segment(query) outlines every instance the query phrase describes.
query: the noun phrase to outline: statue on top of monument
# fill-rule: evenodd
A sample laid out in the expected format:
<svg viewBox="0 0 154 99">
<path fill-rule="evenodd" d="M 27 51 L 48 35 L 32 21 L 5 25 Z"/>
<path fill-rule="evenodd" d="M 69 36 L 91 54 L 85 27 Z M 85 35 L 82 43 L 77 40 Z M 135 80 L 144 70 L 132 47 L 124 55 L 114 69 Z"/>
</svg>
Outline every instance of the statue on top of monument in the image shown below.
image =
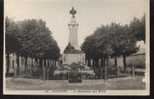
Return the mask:
<svg viewBox="0 0 154 99">
<path fill-rule="evenodd" d="M 75 15 L 77 12 L 74 8 L 73 6 L 71 10 L 70 9 L 70 13 L 74 19 Z"/>
</svg>

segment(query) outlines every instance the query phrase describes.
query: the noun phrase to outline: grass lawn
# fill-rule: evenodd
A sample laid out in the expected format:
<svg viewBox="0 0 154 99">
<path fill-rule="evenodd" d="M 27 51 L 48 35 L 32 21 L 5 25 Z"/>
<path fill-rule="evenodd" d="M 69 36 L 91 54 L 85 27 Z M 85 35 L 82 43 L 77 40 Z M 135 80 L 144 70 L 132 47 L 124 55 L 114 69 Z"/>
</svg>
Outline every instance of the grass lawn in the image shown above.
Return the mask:
<svg viewBox="0 0 154 99">
<path fill-rule="evenodd" d="M 17 78 L 6 78 L 6 90 L 76 90 L 74 89 L 83 90 L 116 90 L 122 90 L 120 89 L 127 90 L 141 90 L 145 88 L 145 83 L 142 82 L 142 77 L 127 77 L 123 78 L 117 78 L 106 80 L 107 81 L 101 80 L 83 80 L 82 83 L 68 83 L 68 81 L 66 80 L 46 80 L 46 81 L 35 79 Z"/>
</svg>

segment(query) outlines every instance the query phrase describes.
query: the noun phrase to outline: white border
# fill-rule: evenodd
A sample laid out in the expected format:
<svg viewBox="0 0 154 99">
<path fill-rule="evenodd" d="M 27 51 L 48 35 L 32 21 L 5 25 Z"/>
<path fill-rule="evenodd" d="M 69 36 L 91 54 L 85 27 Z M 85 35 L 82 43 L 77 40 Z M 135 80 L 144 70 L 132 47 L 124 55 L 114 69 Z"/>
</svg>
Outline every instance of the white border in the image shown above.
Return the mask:
<svg viewBox="0 0 154 99">
<path fill-rule="evenodd" d="M 101 93 L 96 93 L 98 92 L 94 93 L 90 92 L 86 93 L 85 91 L 85 93 L 77 92 L 73 91 L 75 92 L 54 92 L 50 91 L 46 92 L 45 90 L 32 90 L 34 91 L 28 90 L 29 91 L 21 90 L 17 90 L 19 91 L 14 90 L 10 91 L 12 90 L 6 90 L 6 85 L 5 74 L 6 70 L 5 63 L 6 63 L 5 58 L 5 10 L 4 13 L 4 19 L 3 23 L 4 27 L 3 30 L 4 28 L 4 36 L 3 57 L 4 62 L 3 63 L 3 72 L 4 70 L 3 75 L 3 94 L 8 95 L 134 95 L 139 96 L 139 95 L 141 96 L 150 95 L 150 19 L 149 15 L 150 9 L 150 4 L 149 0 L 145 0 L 145 3 L 147 3 L 145 8 L 146 10 L 145 14 L 146 20 L 146 45 L 145 43 L 146 48 L 145 51 L 146 51 L 145 55 L 146 63 L 145 61 L 146 66 L 146 70 L 145 77 L 146 86 L 145 90 L 105 90 L 105 92 Z M 5 8 L 6 1 L 4 1 L 4 10 Z"/>
</svg>

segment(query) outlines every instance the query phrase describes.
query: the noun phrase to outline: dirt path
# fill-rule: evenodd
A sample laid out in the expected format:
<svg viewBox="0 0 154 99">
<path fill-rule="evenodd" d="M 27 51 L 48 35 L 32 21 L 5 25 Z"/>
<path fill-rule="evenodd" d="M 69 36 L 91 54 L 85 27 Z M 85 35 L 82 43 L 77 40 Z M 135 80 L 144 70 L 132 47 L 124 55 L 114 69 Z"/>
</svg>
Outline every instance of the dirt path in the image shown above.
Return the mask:
<svg viewBox="0 0 154 99">
<path fill-rule="evenodd" d="M 109 89 L 107 90 L 128 89 L 144 89 L 145 85 L 146 84 L 142 82 L 142 77 L 138 77 L 132 78 L 133 77 L 128 77 L 126 78 L 110 79 L 106 81 L 102 80 L 83 80 L 82 83 L 68 83 L 68 81 L 66 80 L 46 80 L 46 81 L 35 79 L 16 78 L 6 78 L 6 89 L 11 90 L 76 90 L 74 89 L 83 90 L 104 90 Z"/>
</svg>

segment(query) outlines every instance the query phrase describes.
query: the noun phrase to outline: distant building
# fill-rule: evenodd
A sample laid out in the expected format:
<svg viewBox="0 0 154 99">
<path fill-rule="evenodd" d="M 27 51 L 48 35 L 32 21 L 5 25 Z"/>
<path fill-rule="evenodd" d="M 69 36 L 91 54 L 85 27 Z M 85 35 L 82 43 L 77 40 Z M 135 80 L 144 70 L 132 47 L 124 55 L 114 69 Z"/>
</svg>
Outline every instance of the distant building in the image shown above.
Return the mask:
<svg viewBox="0 0 154 99">
<path fill-rule="evenodd" d="M 136 45 L 139 49 L 137 53 L 134 54 L 145 54 L 145 44 L 143 40 L 142 41 L 138 41 L 136 44 Z"/>
</svg>

